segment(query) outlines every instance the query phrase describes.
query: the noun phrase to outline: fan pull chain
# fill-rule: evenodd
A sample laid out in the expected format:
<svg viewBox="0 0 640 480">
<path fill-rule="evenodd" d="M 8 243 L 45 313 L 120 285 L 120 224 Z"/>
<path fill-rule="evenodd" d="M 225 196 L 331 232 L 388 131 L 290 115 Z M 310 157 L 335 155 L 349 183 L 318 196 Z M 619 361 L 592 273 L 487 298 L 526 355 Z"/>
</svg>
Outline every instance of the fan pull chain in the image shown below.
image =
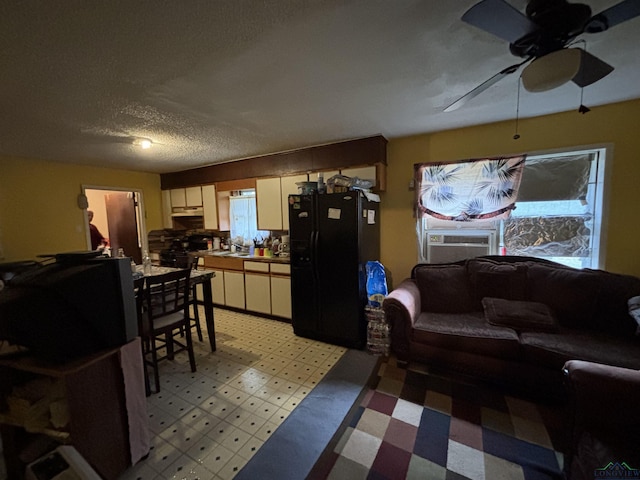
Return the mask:
<svg viewBox="0 0 640 480">
<path fill-rule="evenodd" d="M 584 87 L 583 85 L 580 89 L 580 105 L 578 111 L 579 113 L 583 114 L 587 113 L 591 110 L 590 109 L 584 105 L 583 101 L 584 93 Z M 583 45 L 583 49 L 586 53 L 587 51 L 587 45 L 586 41 L 583 39 L 575 43 L 582 43 Z"/>
<path fill-rule="evenodd" d="M 513 140 L 517 140 L 521 137 L 520 136 L 518 132 L 519 112 L 520 92 L 521 79 L 522 78 L 518 77 L 517 99 L 516 111 L 515 128 L 515 133 L 513 136 Z"/>
</svg>

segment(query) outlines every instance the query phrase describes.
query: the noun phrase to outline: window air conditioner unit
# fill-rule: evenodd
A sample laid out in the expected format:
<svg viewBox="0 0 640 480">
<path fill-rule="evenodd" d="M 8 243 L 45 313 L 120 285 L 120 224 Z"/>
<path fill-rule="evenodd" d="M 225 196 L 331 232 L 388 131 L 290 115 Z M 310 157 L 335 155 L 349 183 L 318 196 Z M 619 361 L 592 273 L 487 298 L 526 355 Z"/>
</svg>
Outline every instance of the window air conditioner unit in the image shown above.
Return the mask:
<svg viewBox="0 0 640 480">
<path fill-rule="evenodd" d="M 497 254 L 497 236 L 495 230 L 432 230 L 426 233 L 425 252 L 425 256 L 427 263 L 447 263 L 485 255 L 493 255 Z"/>
</svg>

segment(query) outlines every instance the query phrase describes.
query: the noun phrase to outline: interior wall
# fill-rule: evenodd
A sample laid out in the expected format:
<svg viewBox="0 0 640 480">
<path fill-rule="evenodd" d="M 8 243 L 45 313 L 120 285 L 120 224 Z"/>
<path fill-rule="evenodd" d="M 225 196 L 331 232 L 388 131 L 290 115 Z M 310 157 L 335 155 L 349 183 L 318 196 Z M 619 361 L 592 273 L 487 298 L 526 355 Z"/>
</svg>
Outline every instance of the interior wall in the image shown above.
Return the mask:
<svg viewBox="0 0 640 480">
<path fill-rule="evenodd" d="M 0 222 L 5 261 L 31 260 L 39 254 L 86 250 L 86 211 L 78 207 L 77 197 L 82 191 L 82 185 L 87 185 L 114 188 L 140 189 L 143 193 L 147 230 L 162 228 L 161 207 L 160 176 L 155 174 L 85 166 L 20 158 L 2 157 L 0 161 Z"/>
<path fill-rule="evenodd" d="M 581 114 L 576 111 L 528 119 L 521 119 L 519 123 L 519 140 L 513 140 L 515 122 L 511 121 L 394 139 L 387 144 L 387 190 L 381 196 L 381 261 L 389 271 L 391 285 L 396 284 L 409 275 L 418 258 L 416 223 L 413 213 L 414 192 L 409 190 L 414 164 L 431 161 L 448 161 L 523 153 L 534 153 L 560 149 L 608 144 L 613 147 L 612 156 L 608 158 L 609 164 L 608 194 L 605 198 L 607 222 L 604 233 L 604 264 L 600 267 L 610 271 L 640 276 L 640 256 L 638 246 L 640 235 L 640 224 L 637 220 L 637 192 L 640 181 L 640 100 L 592 108 L 590 113 Z"/>
</svg>

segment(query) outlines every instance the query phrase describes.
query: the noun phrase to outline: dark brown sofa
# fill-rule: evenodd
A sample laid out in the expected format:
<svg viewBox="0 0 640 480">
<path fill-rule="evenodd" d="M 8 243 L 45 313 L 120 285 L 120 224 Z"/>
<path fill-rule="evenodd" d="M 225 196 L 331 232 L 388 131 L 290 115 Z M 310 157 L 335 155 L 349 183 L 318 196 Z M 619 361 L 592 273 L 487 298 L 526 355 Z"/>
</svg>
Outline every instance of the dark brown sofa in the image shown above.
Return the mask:
<svg viewBox="0 0 640 480">
<path fill-rule="evenodd" d="M 564 397 L 562 368 L 566 361 L 575 359 L 640 370 L 640 338 L 636 337 L 637 324 L 628 313 L 627 300 L 640 294 L 640 278 L 589 269 L 574 269 L 549 261 L 526 257 L 478 257 L 450 264 L 418 264 L 412 269 L 411 277 L 403 281 L 388 296 L 382 304 L 391 327 L 391 348 L 400 363 L 419 361 L 434 369 L 445 369 L 544 397 Z"/>
<path fill-rule="evenodd" d="M 567 388 L 569 393 L 569 410 L 572 423 L 572 436 L 569 450 L 565 463 L 565 472 L 567 480 L 592 480 L 596 478 L 638 478 L 640 466 L 640 410 L 638 404 L 640 397 L 640 371 L 578 360 L 571 360 L 565 364 L 564 370 Z"/>
</svg>

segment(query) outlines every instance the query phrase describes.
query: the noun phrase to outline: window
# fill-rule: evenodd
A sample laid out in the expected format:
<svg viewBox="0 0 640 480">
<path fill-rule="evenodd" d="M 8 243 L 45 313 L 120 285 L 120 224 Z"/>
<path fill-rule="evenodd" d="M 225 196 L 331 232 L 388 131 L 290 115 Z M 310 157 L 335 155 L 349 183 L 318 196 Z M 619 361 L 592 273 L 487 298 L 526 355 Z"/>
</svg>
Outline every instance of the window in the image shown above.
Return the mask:
<svg viewBox="0 0 640 480">
<path fill-rule="evenodd" d="M 599 268 L 603 207 L 604 178 L 606 149 L 601 148 L 550 154 L 534 154 L 527 156 L 514 209 L 507 217 L 470 222 L 445 220 L 426 215 L 418 220 L 417 229 L 421 261 L 437 263 L 439 258 L 444 258 L 448 261 L 465 258 L 472 251 L 476 250 L 482 253 L 528 256 L 544 258 L 576 268 Z M 479 235 L 487 239 L 485 249 L 475 248 L 470 250 L 469 245 L 476 241 Z M 446 247 L 446 256 L 439 255 L 445 250 L 439 247 Z"/>
<path fill-rule="evenodd" d="M 255 237 L 266 238 L 269 234 L 269 232 L 257 230 L 257 223 L 255 189 L 234 192 L 230 197 L 230 231 L 231 239 L 239 244 L 241 238 L 243 243 L 251 242 Z"/>
<path fill-rule="evenodd" d="M 599 268 L 603 207 L 603 189 L 605 158 L 605 148 L 548 155 L 533 155 L 527 158 L 516 208 L 500 226 L 501 247 L 506 254 L 531 256 L 544 258 L 577 268 Z"/>
</svg>

